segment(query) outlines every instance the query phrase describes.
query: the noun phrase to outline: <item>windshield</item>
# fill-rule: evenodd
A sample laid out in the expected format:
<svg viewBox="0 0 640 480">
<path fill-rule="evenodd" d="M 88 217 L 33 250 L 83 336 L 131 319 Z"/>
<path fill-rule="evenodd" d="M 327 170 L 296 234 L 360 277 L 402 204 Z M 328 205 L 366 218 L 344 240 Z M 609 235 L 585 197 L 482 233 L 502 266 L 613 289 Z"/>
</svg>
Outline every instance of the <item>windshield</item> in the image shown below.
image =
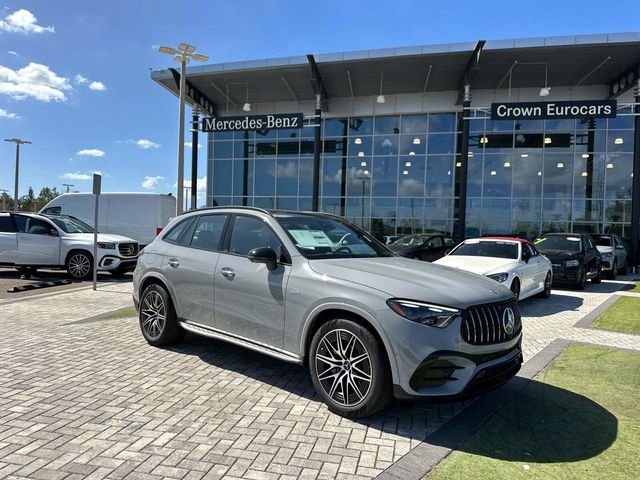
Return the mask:
<svg viewBox="0 0 640 480">
<path fill-rule="evenodd" d="M 309 259 L 354 258 L 385 257 L 393 256 L 393 254 L 376 241 L 369 234 L 346 222 L 337 219 L 326 217 L 319 217 L 308 215 L 275 217 L 302 255 Z"/>
<path fill-rule="evenodd" d="M 409 246 L 420 246 L 425 242 L 428 237 L 424 235 L 407 235 L 393 242 L 394 245 Z"/>
<path fill-rule="evenodd" d="M 606 235 L 591 235 L 593 240 L 596 245 L 597 246 L 613 247 L 613 237 Z"/>
<path fill-rule="evenodd" d="M 518 247 L 517 243 L 497 241 L 487 241 L 471 240 L 463 243 L 450 253 L 450 255 L 488 257 L 512 259 L 518 259 Z"/>
<path fill-rule="evenodd" d="M 50 217 L 49 219 L 55 223 L 58 227 L 66 233 L 72 234 L 77 233 L 93 233 L 94 229 L 85 223 L 76 218 L 66 217 Z"/>
<path fill-rule="evenodd" d="M 552 235 L 554 236 L 540 237 L 534 241 L 535 246 L 540 250 L 555 250 L 573 252 L 580 252 L 580 237 L 570 236 L 566 236 Z"/>
</svg>

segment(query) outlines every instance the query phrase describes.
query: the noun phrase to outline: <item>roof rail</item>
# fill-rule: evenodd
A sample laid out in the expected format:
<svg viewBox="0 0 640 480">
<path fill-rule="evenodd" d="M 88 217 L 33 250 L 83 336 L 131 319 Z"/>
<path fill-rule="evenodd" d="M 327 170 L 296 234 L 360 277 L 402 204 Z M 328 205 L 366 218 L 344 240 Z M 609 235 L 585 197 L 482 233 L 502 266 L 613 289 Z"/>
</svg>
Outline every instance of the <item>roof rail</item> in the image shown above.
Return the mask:
<svg viewBox="0 0 640 480">
<path fill-rule="evenodd" d="M 235 206 L 229 205 L 231 206 L 224 206 L 206 207 L 198 208 L 194 210 L 185 211 L 181 215 L 187 214 L 188 213 L 205 211 L 212 210 L 235 209 L 248 210 L 253 211 L 257 211 L 268 215 L 273 216 L 269 210 L 257 207 L 249 206 Z"/>
</svg>

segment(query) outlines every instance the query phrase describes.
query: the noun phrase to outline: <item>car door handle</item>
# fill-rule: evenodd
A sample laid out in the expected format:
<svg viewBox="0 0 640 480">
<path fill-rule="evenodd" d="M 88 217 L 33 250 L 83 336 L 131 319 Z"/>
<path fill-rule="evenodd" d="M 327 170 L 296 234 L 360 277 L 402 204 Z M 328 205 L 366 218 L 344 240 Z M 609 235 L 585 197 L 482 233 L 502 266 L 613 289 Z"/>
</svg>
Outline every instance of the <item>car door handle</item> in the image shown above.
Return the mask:
<svg viewBox="0 0 640 480">
<path fill-rule="evenodd" d="M 221 275 L 227 278 L 232 279 L 235 277 L 235 273 L 232 268 L 227 267 L 225 267 L 221 269 Z"/>
<path fill-rule="evenodd" d="M 169 259 L 168 263 L 172 268 L 176 268 L 179 266 L 179 262 L 177 259 L 173 258 L 172 258 L 170 259 Z"/>
</svg>

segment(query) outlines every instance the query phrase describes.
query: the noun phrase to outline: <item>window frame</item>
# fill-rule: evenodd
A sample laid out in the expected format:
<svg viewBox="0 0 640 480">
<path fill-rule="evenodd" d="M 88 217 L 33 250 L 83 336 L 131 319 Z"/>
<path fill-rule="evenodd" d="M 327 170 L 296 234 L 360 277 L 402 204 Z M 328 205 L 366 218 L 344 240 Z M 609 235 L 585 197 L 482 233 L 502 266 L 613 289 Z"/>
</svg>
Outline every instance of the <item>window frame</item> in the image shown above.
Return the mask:
<svg viewBox="0 0 640 480">
<path fill-rule="evenodd" d="M 163 241 L 172 245 L 181 245 L 182 238 L 188 230 L 194 220 L 198 216 L 193 216 L 182 220 L 178 222 L 169 230 L 162 236 L 162 241 Z M 186 224 L 185 229 L 181 232 L 176 241 L 169 240 L 166 238 L 179 227 L 184 224 Z"/>
<path fill-rule="evenodd" d="M 4 231 L 0 231 L 0 233 L 11 234 L 16 234 L 18 233 L 17 228 L 17 226 L 13 217 L 13 215 L 9 214 L 11 215 L 4 216 L 1 218 L 8 218 L 9 224 L 13 227 L 13 231 L 9 231 L 5 232 Z"/>
<path fill-rule="evenodd" d="M 31 235 L 35 235 L 50 236 L 50 230 L 54 228 L 57 234 L 56 236 L 61 237 L 60 232 L 58 228 L 54 223 L 47 219 L 33 216 L 17 214 L 12 214 L 14 226 L 17 234 L 18 233 Z M 34 220 L 42 222 L 48 225 L 47 233 L 31 233 L 26 231 L 22 232 L 18 230 L 18 224 L 15 217 L 21 217 L 25 218 L 25 228 L 29 220 Z"/>
<path fill-rule="evenodd" d="M 181 236 L 179 246 L 208 252 L 219 253 L 224 253 L 223 248 L 224 243 L 232 214 L 228 213 L 202 213 L 204 214 L 197 215 L 193 217 L 195 220 L 187 226 L 187 228 Z M 193 236 L 200 221 L 203 217 L 226 217 L 222 229 L 220 237 L 218 240 L 218 244 L 216 248 L 212 249 L 195 246 L 192 246 Z M 189 231 L 191 231 L 191 237 L 189 240 L 188 244 L 182 242 L 185 240 L 184 235 Z"/>
</svg>

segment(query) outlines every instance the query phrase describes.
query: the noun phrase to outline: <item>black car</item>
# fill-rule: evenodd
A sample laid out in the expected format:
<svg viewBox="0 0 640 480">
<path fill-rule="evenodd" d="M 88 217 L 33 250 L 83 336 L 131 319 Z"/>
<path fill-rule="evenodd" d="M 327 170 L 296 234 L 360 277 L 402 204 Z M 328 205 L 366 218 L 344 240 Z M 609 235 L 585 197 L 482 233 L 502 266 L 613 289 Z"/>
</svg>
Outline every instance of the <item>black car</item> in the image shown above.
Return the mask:
<svg viewBox="0 0 640 480">
<path fill-rule="evenodd" d="M 457 245 L 457 241 L 450 236 L 441 234 L 414 234 L 403 236 L 386 247 L 398 255 L 405 257 L 428 261 L 434 261 L 444 256 L 450 250 Z"/>
<path fill-rule="evenodd" d="M 600 253 L 597 249 L 591 237 L 587 234 L 548 233 L 539 237 L 533 241 L 537 249 L 551 261 L 552 265 L 554 283 L 570 284 L 581 290 L 585 288 L 588 278 L 594 283 L 600 283 L 602 278 L 602 261 Z"/>
</svg>

